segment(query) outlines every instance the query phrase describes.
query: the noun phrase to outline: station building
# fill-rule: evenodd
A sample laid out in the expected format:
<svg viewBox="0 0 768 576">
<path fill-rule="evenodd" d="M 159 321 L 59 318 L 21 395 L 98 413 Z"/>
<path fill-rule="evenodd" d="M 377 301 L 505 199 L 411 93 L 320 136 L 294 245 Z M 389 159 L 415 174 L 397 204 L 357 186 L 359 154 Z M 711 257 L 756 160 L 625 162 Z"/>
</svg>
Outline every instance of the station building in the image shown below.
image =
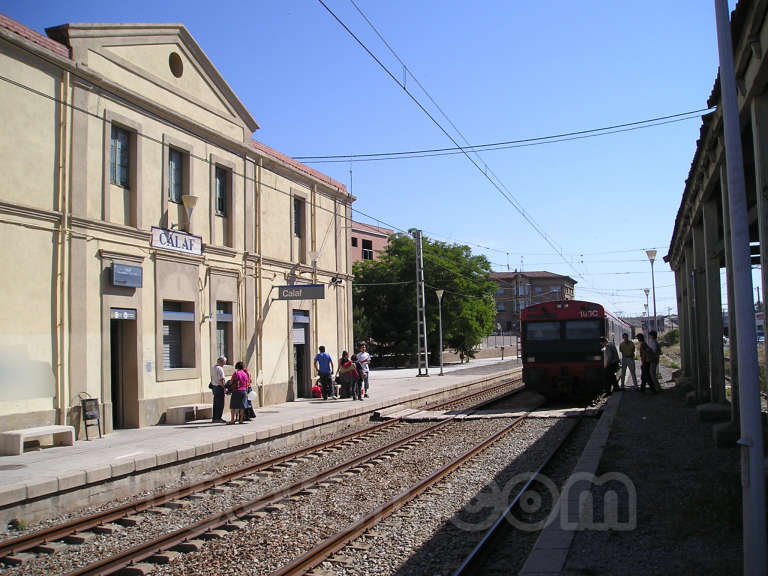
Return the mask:
<svg viewBox="0 0 768 576">
<path fill-rule="evenodd" d="M 735 265 L 731 259 L 731 237 L 737 231 L 732 229 L 729 211 L 721 89 L 719 76 L 706 103 L 715 111 L 703 117 L 699 138 L 681 200 L 668 253 L 664 258 L 675 273 L 681 347 L 681 370 L 694 386 L 693 394 L 702 414 L 711 419 L 718 417 L 729 420 L 716 428 L 715 436 L 720 440 L 733 439 L 739 421 L 738 410 L 739 375 L 737 361 L 737 349 L 745 345 L 752 354 L 757 346 L 765 348 L 765 342 L 737 342 L 734 329 L 735 311 L 733 276 Z M 763 295 L 768 287 L 768 63 L 768 3 L 764 0 L 740 0 L 731 15 L 731 31 L 740 123 L 745 183 L 747 220 L 736 224 L 749 237 L 751 266 L 760 266 Z M 723 339 L 724 318 L 732 318 L 729 334 L 730 338 L 729 381 L 733 390 L 727 395 Z M 727 284 L 725 302 L 721 295 L 721 271 L 724 267 Z M 761 301 L 759 312 L 764 313 L 765 303 Z"/>
<path fill-rule="evenodd" d="M 320 343 L 333 353 L 352 346 L 352 308 L 348 226 L 353 198 L 342 184 L 252 139 L 257 123 L 183 26 L 162 24 L 70 24 L 48 29 L 46 37 L 0 14 L 0 113 L 3 119 L 0 142 L 4 178 L 0 179 L 0 260 L 3 264 L 0 306 L 0 430 L 54 423 L 71 424 L 82 431 L 81 398 L 97 398 L 105 431 L 161 423 L 167 407 L 210 402 L 210 369 L 220 355 L 246 364 L 259 388 L 259 404 L 271 404 L 311 395 L 311 357 Z"/>
</svg>

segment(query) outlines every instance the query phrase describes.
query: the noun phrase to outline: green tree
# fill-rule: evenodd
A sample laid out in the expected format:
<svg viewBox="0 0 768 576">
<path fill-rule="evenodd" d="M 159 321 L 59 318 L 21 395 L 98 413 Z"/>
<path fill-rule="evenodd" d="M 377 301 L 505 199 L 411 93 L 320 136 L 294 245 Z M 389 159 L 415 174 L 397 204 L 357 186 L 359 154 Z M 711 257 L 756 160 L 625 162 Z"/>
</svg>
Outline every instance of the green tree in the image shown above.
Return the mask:
<svg viewBox="0 0 768 576">
<path fill-rule="evenodd" d="M 372 350 L 379 360 L 396 365 L 411 363 L 415 358 L 417 346 L 416 339 L 415 245 L 412 237 L 403 233 L 391 236 L 388 248 L 380 254 L 380 260 L 358 262 L 354 269 L 355 276 L 353 298 L 355 321 L 355 340 L 370 340 Z M 495 311 L 493 293 L 496 287 L 490 278 L 490 264 L 484 256 L 473 256 L 468 246 L 447 244 L 423 238 L 424 266 L 428 343 L 431 354 L 430 364 L 439 364 L 439 334 L 437 289 L 445 290 L 442 307 L 444 345 L 469 358 L 475 346 L 493 330 Z"/>
</svg>

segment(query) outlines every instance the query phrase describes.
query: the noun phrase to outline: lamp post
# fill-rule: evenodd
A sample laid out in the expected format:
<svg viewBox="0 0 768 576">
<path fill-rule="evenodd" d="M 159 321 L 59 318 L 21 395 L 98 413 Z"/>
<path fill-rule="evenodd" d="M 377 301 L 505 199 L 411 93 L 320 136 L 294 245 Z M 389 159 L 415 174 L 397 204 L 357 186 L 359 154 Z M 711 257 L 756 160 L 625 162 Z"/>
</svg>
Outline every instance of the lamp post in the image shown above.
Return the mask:
<svg viewBox="0 0 768 576">
<path fill-rule="evenodd" d="M 657 315 L 656 308 L 655 287 L 654 268 L 653 264 L 657 254 L 657 250 L 647 250 L 646 253 L 650 261 L 651 267 L 652 284 L 653 294 L 653 301 L 654 323 L 654 330 L 657 330 Z"/>
<path fill-rule="evenodd" d="M 439 375 L 443 376 L 443 354 L 442 331 L 441 303 L 444 292 L 444 289 L 437 289 L 436 292 L 438 298 L 439 314 L 439 339 L 440 361 L 440 371 Z"/>
<path fill-rule="evenodd" d="M 645 330 L 646 334 L 650 330 L 649 325 L 648 313 L 649 307 L 648 299 L 650 291 L 650 289 L 646 288 L 643 289 L 646 297 L 645 309 L 646 321 L 646 326 Z"/>
</svg>

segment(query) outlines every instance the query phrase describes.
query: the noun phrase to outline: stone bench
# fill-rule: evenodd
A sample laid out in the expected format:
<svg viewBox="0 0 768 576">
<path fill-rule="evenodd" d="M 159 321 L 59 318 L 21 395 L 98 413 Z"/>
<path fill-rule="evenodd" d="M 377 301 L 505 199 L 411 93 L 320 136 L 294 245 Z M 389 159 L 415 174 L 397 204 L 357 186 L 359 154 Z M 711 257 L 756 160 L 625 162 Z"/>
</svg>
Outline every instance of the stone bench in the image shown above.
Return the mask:
<svg viewBox="0 0 768 576">
<path fill-rule="evenodd" d="M 166 424 L 175 425 L 183 424 L 189 421 L 208 419 L 212 419 L 212 404 L 193 404 L 191 405 L 184 405 L 169 407 L 166 411 Z"/>
<path fill-rule="evenodd" d="M 73 426 L 65 425 L 50 425 L 37 427 L 0 432 L 0 455 L 19 455 L 23 454 L 24 442 L 28 440 L 43 438 L 48 436 L 52 436 L 54 445 L 65 445 L 70 446 L 74 445 L 75 439 L 75 431 Z"/>
</svg>

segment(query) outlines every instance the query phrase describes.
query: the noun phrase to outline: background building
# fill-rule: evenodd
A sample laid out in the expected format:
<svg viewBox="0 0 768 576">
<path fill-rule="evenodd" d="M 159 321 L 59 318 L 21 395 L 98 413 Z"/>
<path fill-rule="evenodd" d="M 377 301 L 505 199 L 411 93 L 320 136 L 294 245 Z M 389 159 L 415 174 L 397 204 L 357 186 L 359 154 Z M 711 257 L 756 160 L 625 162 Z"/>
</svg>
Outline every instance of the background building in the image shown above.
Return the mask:
<svg viewBox="0 0 768 576">
<path fill-rule="evenodd" d="M 495 272 L 490 275 L 497 282 L 498 288 L 494 296 L 497 310 L 496 321 L 497 330 L 505 334 L 520 335 L 520 310 L 530 305 L 542 302 L 561 299 L 566 300 L 573 299 L 576 281 L 570 277 L 543 271 L 516 272 Z"/>
<path fill-rule="evenodd" d="M 361 260 L 378 260 L 378 253 L 386 249 L 389 243 L 389 236 L 395 232 L 390 229 L 352 221 L 351 224 L 350 253 L 352 264 Z"/>
<path fill-rule="evenodd" d="M 0 430 L 53 422 L 80 425 L 80 398 L 98 397 L 106 430 L 158 424 L 169 406 L 210 401 L 210 369 L 219 355 L 246 363 L 259 386 L 261 404 L 268 404 L 310 395 L 310 359 L 319 343 L 333 353 L 352 346 L 352 318 L 348 226 L 353 199 L 341 184 L 251 139 L 258 125 L 183 26 L 160 24 L 69 24 L 47 30 L 48 38 L 0 15 L 0 110 L 4 123 L 0 143 L 4 169 L 0 189 L 0 259 L 4 265 L 0 306 Z M 281 285 L 319 285 L 307 290 L 280 290 Z"/>
</svg>

